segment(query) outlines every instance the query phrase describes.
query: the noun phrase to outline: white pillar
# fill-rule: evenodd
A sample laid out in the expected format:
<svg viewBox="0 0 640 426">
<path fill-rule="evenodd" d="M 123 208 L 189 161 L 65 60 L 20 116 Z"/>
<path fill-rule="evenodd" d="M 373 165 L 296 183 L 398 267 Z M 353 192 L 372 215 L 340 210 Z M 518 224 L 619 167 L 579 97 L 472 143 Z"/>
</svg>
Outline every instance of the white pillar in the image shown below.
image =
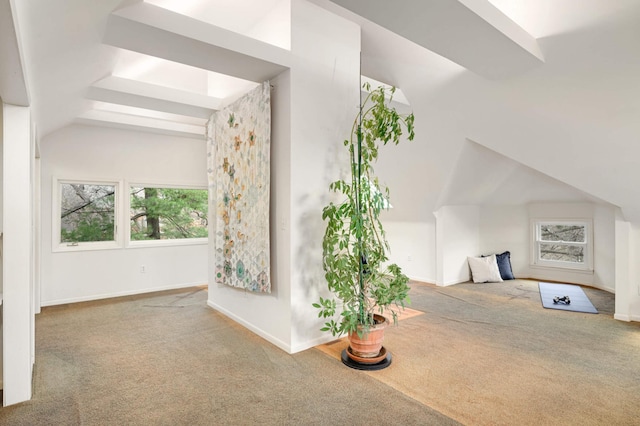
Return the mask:
<svg viewBox="0 0 640 426">
<path fill-rule="evenodd" d="M 3 406 L 15 404 L 30 399 L 32 394 L 32 342 L 34 334 L 34 318 L 32 300 L 32 281 L 31 272 L 32 240 L 31 177 L 32 151 L 30 108 L 3 104 L 3 119 L 2 136 L 3 158 L 2 166 L 3 256 L 3 397 Z"/>
</svg>

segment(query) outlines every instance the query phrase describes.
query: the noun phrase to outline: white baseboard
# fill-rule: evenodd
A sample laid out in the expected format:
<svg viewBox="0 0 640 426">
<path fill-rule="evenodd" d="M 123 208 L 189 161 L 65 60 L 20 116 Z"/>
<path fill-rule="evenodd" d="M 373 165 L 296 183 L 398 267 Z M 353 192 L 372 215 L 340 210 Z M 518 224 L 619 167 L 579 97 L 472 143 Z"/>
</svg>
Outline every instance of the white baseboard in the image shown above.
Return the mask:
<svg viewBox="0 0 640 426">
<path fill-rule="evenodd" d="M 49 306 L 98 300 L 134 295 L 157 292 L 176 289 L 184 288 L 207 285 L 207 282 L 198 282 L 196 283 L 185 283 L 160 287 L 156 287 L 111 293 L 107 293 L 96 295 L 78 297 L 46 301 L 41 303 L 41 307 Z"/>
<path fill-rule="evenodd" d="M 236 322 L 283 350 L 290 354 L 293 353 L 292 350 L 291 345 L 286 343 L 270 334 L 239 317 L 234 314 L 226 309 L 208 300 L 207 303 L 208 306 L 226 316 Z"/>
<path fill-rule="evenodd" d="M 290 353 L 295 353 L 303 351 L 335 340 L 342 337 L 338 337 L 332 336 L 329 332 L 327 334 L 318 338 L 293 346 L 292 345 L 292 349 Z"/>
<path fill-rule="evenodd" d="M 616 313 L 615 315 L 614 313 L 614 319 L 622 321 L 629 322 L 631 321 L 631 316 L 624 314 L 620 314 Z"/>
<path fill-rule="evenodd" d="M 455 280 L 446 282 L 439 286 L 449 286 L 464 283 L 465 283 L 470 281 L 467 279 L 465 280 Z"/>
<path fill-rule="evenodd" d="M 410 280 L 415 281 L 426 283 L 435 283 L 435 279 L 434 278 L 430 278 L 414 276 L 408 276 Z"/>
<path fill-rule="evenodd" d="M 616 313 L 615 315 L 614 313 L 614 319 L 627 322 L 640 322 L 640 315 L 636 315 L 620 314 Z"/>
</svg>

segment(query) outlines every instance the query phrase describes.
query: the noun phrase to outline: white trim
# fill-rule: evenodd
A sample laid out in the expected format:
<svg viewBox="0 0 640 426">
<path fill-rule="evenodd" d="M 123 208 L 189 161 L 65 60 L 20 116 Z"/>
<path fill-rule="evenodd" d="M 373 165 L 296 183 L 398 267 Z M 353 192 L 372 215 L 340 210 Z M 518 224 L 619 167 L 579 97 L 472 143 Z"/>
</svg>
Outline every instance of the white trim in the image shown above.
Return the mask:
<svg viewBox="0 0 640 426">
<path fill-rule="evenodd" d="M 52 252 L 69 252 L 99 250 L 118 249 L 123 247 L 121 228 L 121 218 L 120 207 L 122 204 L 122 181 L 110 179 L 63 179 L 53 176 L 52 183 Z M 61 212 L 60 197 L 61 185 L 67 183 L 79 183 L 93 185 L 113 185 L 115 190 L 114 199 L 114 240 L 110 241 L 68 243 L 60 242 L 61 226 L 60 210 Z"/>
<path fill-rule="evenodd" d="M 107 299 L 142 294 L 151 293 L 184 288 L 193 287 L 206 286 L 208 282 L 198 282 L 194 283 L 186 283 L 175 285 L 170 285 L 161 287 L 157 287 L 112 293 L 107 293 L 83 297 L 78 297 L 63 299 L 51 300 L 42 304 L 43 307 L 48 306 L 53 306 L 65 304 L 85 302 L 90 301 Z"/>
<path fill-rule="evenodd" d="M 323 336 L 310 340 L 306 341 L 302 343 L 291 346 L 291 350 L 287 352 L 292 354 L 299 352 L 321 345 L 346 337 L 344 336 L 346 335 L 334 336 L 329 333 L 324 333 Z"/>
<path fill-rule="evenodd" d="M 530 219 L 530 267 L 540 269 L 569 271 L 593 274 L 594 255 L 593 222 L 592 218 L 563 218 L 559 219 L 553 218 L 539 217 Z M 572 224 L 585 226 L 585 243 L 568 243 L 560 242 L 557 244 L 577 245 L 581 245 L 585 247 L 584 254 L 584 263 L 542 260 L 538 258 L 538 247 L 539 249 L 538 234 L 539 224 Z"/>
<path fill-rule="evenodd" d="M 409 275 L 408 276 L 410 280 L 411 281 L 415 281 L 423 283 L 431 284 L 435 284 L 436 280 L 432 278 L 428 278 Z"/>
<path fill-rule="evenodd" d="M 621 314 L 615 313 L 614 315 L 614 319 L 622 321 L 629 322 L 631 321 L 631 316 L 626 314 Z"/>
<path fill-rule="evenodd" d="M 129 240 L 126 247 L 132 249 L 145 248 L 162 247 L 177 246 L 200 245 L 204 245 L 208 244 L 208 238 L 184 238 L 180 239 L 151 240 Z"/>
<path fill-rule="evenodd" d="M 529 266 L 532 269 L 544 270 L 549 271 L 556 271 L 560 269 L 567 272 L 582 274 L 587 275 L 593 275 L 595 270 L 589 269 L 582 269 L 570 267 L 553 266 L 533 264 Z"/>
<path fill-rule="evenodd" d="M 224 315 L 248 329 L 278 347 L 290 354 L 293 353 L 291 349 L 291 345 L 258 328 L 235 314 L 219 305 L 209 300 L 207 302 L 208 306 Z M 308 349 L 302 345 L 303 349 Z"/>
<path fill-rule="evenodd" d="M 131 240 L 131 220 L 129 220 L 131 211 L 131 202 L 130 191 L 132 187 L 137 187 L 183 189 L 191 189 L 208 191 L 208 186 L 200 184 L 177 184 L 154 182 L 141 183 L 141 181 L 130 181 L 124 180 L 125 193 L 123 206 L 124 206 L 123 224 L 125 245 L 126 248 L 147 248 L 156 247 L 179 246 L 208 244 L 208 238 L 189 238 L 156 240 Z M 210 219 L 209 213 L 206 220 Z M 209 232 L 209 226 L 207 226 L 207 232 Z"/>
</svg>

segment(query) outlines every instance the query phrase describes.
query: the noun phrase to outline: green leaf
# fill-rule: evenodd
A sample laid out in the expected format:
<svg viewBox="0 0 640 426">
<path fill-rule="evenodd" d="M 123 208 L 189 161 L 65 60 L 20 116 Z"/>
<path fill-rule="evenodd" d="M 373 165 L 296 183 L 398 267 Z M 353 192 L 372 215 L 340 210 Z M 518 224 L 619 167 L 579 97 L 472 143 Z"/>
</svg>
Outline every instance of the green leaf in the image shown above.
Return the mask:
<svg viewBox="0 0 640 426">
<path fill-rule="evenodd" d="M 385 90 L 383 86 L 372 91 L 366 83 L 364 88 L 369 92 L 362 104 L 358 115 L 355 119 L 350 137 L 343 142 L 348 151 L 351 176 L 348 180 L 339 180 L 329 185 L 330 191 L 343 194 L 346 199 L 337 205 L 331 203 L 323 209 L 322 218 L 327 223 L 322 245 L 324 270 L 328 288 L 336 298 L 321 299 L 312 305 L 320 310 L 319 316 L 330 319 L 321 330 L 337 335 L 350 331 L 356 331 L 361 324 L 366 329 L 373 325 L 373 313 L 391 305 L 403 308 L 408 299 L 408 279 L 396 264 L 382 269 L 388 259 L 386 253 L 389 247 L 379 216 L 389 198 L 388 188 L 381 189 L 378 178 L 373 174 L 373 165 L 381 154 L 380 145 L 390 142 L 397 146 L 403 139 L 414 140 L 414 115 L 401 115 L 389 105 L 396 88 Z"/>
</svg>

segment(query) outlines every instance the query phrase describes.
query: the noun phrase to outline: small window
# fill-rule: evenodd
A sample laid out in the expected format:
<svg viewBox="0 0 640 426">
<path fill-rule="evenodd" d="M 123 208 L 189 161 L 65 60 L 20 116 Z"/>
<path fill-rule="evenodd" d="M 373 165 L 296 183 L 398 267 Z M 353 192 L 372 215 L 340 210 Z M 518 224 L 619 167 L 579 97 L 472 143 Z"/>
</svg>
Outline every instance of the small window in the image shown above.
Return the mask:
<svg viewBox="0 0 640 426">
<path fill-rule="evenodd" d="M 67 243 L 108 241 L 115 241 L 115 201 L 116 185 L 106 185 L 75 183 L 60 183 L 60 242 Z"/>
<path fill-rule="evenodd" d="M 576 269 L 591 269 L 591 258 L 592 246 L 591 248 L 590 226 L 588 222 L 578 221 L 537 221 L 535 224 L 535 256 L 534 263 L 538 265 L 556 267 Z"/>
<path fill-rule="evenodd" d="M 141 186 L 130 186 L 130 241 L 152 241 L 208 238 L 208 189 L 193 189 Z"/>
</svg>

